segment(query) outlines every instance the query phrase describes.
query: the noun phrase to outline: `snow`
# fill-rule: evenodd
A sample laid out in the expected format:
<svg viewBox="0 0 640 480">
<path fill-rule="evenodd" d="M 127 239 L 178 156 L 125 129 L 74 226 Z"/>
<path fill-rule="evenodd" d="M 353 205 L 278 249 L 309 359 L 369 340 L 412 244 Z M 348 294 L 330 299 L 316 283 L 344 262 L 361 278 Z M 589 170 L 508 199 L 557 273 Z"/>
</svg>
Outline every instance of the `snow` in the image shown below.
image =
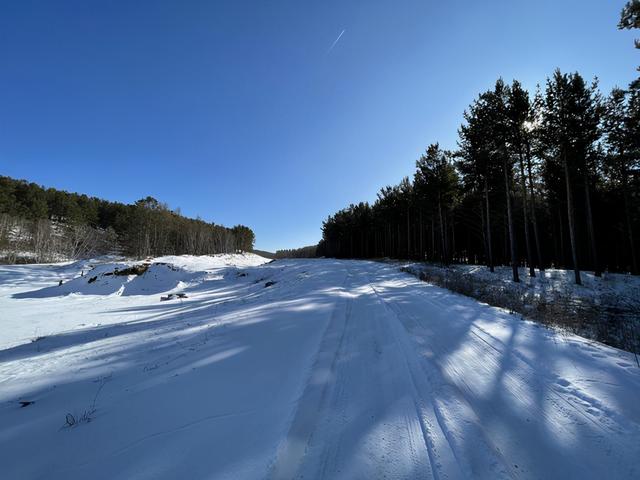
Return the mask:
<svg viewBox="0 0 640 480">
<path fill-rule="evenodd" d="M 425 269 L 442 272 L 451 271 L 493 284 L 500 284 L 506 288 L 532 292 L 537 295 L 550 297 L 554 292 L 562 292 L 574 298 L 590 298 L 600 302 L 609 303 L 614 299 L 618 306 L 629 308 L 640 309 L 640 277 L 626 274 L 604 272 L 600 278 L 594 276 L 592 272 L 581 271 L 582 285 L 576 285 L 573 270 L 557 269 L 536 270 L 536 277 L 529 277 L 527 268 L 519 267 L 520 284 L 514 284 L 512 277 L 512 268 L 505 266 L 496 266 L 493 274 L 485 265 L 452 265 L 445 268 L 434 264 L 414 263 L 404 265 L 415 272 Z"/>
<path fill-rule="evenodd" d="M 100 478 L 346 478 L 639 478 L 640 469 L 640 370 L 631 354 L 571 335 L 558 333 L 463 296 L 429 285 L 387 263 L 325 259 L 268 261 L 255 255 L 208 257 L 167 257 L 152 259 L 145 275 L 119 276 L 103 274 L 135 264 L 112 259 L 51 265 L 0 266 L 0 461 L 3 479 Z M 188 298 L 161 302 L 159 296 L 168 292 L 183 292 Z M 22 408 L 19 401 L 36 402 Z"/>
</svg>

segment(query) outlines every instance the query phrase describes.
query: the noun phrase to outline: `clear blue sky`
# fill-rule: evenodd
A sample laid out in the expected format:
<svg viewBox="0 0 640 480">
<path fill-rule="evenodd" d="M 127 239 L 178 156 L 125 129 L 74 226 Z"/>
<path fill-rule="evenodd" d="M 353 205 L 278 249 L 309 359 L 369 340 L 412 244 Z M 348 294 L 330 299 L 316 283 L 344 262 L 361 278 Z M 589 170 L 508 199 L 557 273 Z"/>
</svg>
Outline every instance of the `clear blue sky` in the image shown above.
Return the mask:
<svg viewBox="0 0 640 480">
<path fill-rule="evenodd" d="M 4 0 L 0 5 L 0 174 L 127 203 L 150 194 L 187 214 L 226 225 L 245 224 L 255 229 L 258 248 L 272 250 L 312 244 L 320 238 L 321 222 L 327 215 L 352 202 L 374 199 L 378 189 L 412 173 L 415 160 L 428 144 L 435 141 L 453 148 L 464 108 L 499 76 L 518 79 L 532 89 L 556 68 L 599 77 L 604 91 L 634 79 L 640 59 L 632 44 L 633 34 L 615 29 L 624 0 L 488 0 L 251 1 L 237 0 L 180 1 Z"/>
</svg>

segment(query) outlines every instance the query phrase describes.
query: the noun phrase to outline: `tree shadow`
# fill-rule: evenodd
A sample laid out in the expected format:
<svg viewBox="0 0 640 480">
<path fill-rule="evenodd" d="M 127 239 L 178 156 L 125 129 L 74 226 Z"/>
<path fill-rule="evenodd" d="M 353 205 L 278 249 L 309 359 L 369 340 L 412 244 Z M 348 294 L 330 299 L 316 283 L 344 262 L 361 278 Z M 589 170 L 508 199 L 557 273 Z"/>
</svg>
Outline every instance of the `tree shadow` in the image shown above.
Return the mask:
<svg viewBox="0 0 640 480">
<path fill-rule="evenodd" d="M 559 346 L 555 333 L 468 298 L 423 283 L 388 266 L 366 262 L 332 261 L 287 261 L 253 269 L 247 277 L 227 277 L 194 286 L 184 303 L 160 303 L 105 310 L 102 315 L 137 314 L 135 320 L 54 335 L 37 342 L 0 351 L 0 362 L 31 369 L 36 379 L 39 367 L 54 372 L 44 381 L 20 389 L 21 398 L 36 399 L 34 406 L 24 409 L 1 407 L 3 460 L 8 477 L 52 475 L 72 477 L 135 477 L 152 471 L 167 477 L 263 477 L 279 456 L 277 446 L 288 429 L 289 440 L 303 442 L 305 449 L 298 470 L 314 478 L 351 478 L 364 475 L 426 478 L 434 447 L 433 438 L 441 434 L 450 448 L 462 476 L 483 478 L 583 476 L 588 478 L 640 468 L 636 424 L 621 425 L 624 419 L 640 419 L 638 407 L 609 398 L 597 405 L 594 391 L 589 399 L 573 379 L 561 375 L 572 362 L 590 368 L 584 375 L 632 386 L 625 391 L 638 391 L 640 376 L 617 365 L 598 375 L 594 370 L 602 361 L 585 362 L 585 356 L 606 353 L 614 361 L 613 349 L 596 348 L 591 354 L 574 336 Z M 111 379 L 100 395 L 95 422 L 60 433 L 66 411 L 88 404 L 96 389 L 95 379 L 111 374 Z M 305 389 L 320 378 L 326 383 L 316 409 L 305 408 Z M 346 292 L 353 305 L 335 331 L 325 329 L 335 311 L 340 315 Z M 336 355 L 317 365 L 318 347 L 330 333 Z M 20 466 L 11 453 L 36 449 L 42 461 Z M 76 370 L 65 372 L 45 365 L 46 358 L 62 358 Z M 301 431 L 290 429 L 295 415 L 308 415 Z M 588 419 L 587 407 L 599 410 L 606 420 Z M 62 451 L 74 451 L 74 458 L 65 465 L 58 460 Z M 439 456 L 431 467 L 443 468 L 445 455 Z M 344 270 L 350 270 L 350 282 L 343 290 Z M 425 418 L 432 420 L 422 434 L 419 422 Z M 620 408 L 619 418 L 605 408 L 607 401 L 610 409 Z M 411 442 L 423 435 L 424 447 Z M 277 282 L 265 288 L 265 278 Z"/>
<path fill-rule="evenodd" d="M 285 373 L 292 359 L 304 363 L 310 361 L 319 332 L 339 293 L 326 288 L 326 275 L 336 275 L 332 269 L 322 269 L 310 280 L 311 288 L 284 299 L 275 290 L 288 282 L 300 286 L 297 280 L 282 280 L 269 291 L 261 284 L 250 284 L 243 294 L 221 306 L 202 298 L 174 305 L 153 305 L 136 307 L 140 320 L 57 335 L 45 340 L 38 353 L 28 344 L 0 352 L 0 362 L 24 365 L 46 362 L 44 353 L 59 354 L 70 365 L 80 366 L 77 371 L 57 373 L 38 383 L 21 388 L 21 396 L 35 399 L 35 405 L 24 411 L 0 410 L 13 445 L 6 452 L 36 447 L 44 459 L 32 465 L 49 465 L 48 471 L 74 478 L 121 476 L 133 476 L 153 464 L 163 466 L 162 475 L 192 475 L 199 477 L 244 471 L 256 462 L 268 463 L 272 458 L 278 436 L 277 425 L 286 421 L 305 369 L 294 370 L 288 377 Z M 60 430 L 67 410 L 81 409 L 92 395 L 93 379 L 102 374 L 110 376 L 109 384 L 101 391 L 95 420 L 70 431 Z M 64 467 L 56 459 L 64 445 L 74 448 L 74 460 Z M 6 472 L 10 477 L 29 470 L 30 466 L 18 467 L 14 461 L 5 458 Z M 245 297 L 259 290 L 269 297 L 250 302 Z M 169 457 L 158 454 L 170 451 Z"/>
<path fill-rule="evenodd" d="M 621 463 L 623 471 L 630 472 L 640 467 L 637 455 L 640 451 L 632 439 L 640 433 L 637 423 L 627 428 L 628 417 L 616 415 L 593 406 L 605 404 L 586 394 L 557 372 L 566 371 L 566 363 L 574 362 L 593 366 L 593 359 L 587 359 L 584 351 L 559 346 L 555 341 L 557 333 L 495 308 L 481 305 L 471 299 L 430 286 L 422 286 L 423 293 L 429 291 L 422 306 L 428 313 L 410 309 L 416 302 L 400 287 L 388 286 L 390 298 L 405 314 L 398 317 L 413 336 L 427 374 L 436 369 L 436 383 L 442 382 L 452 393 L 450 399 L 443 398 L 445 404 L 457 401 L 470 412 L 472 421 L 453 426 L 459 433 L 454 442 L 473 473 L 480 446 L 478 441 L 485 441 L 490 450 L 500 452 L 496 459 L 503 463 L 508 475 L 524 474 L 536 477 L 563 476 L 580 476 L 600 478 L 610 473 L 612 464 Z M 629 372 L 614 368 L 600 378 L 614 374 L 627 378 Z M 599 345 L 614 358 L 625 353 Z M 629 377 L 623 383 L 634 384 Z M 614 405 L 618 402 L 613 398 L 608 400 Z"/>
</svg>

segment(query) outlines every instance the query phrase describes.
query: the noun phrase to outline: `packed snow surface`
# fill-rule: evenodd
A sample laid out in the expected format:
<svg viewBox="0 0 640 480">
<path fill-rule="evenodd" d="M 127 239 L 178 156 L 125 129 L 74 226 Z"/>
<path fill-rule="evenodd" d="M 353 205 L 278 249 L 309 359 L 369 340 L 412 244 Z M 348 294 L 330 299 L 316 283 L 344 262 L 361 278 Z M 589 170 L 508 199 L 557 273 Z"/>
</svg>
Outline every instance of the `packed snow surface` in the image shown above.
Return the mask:
<svg viewBox="0 0 640 480">
<path fill-rule="evenodd" d="M 632 354 L 550 330 L 474 300 L 425 283 L 387 263 L 316 259 L 268 262 L 254 255 L 207 257 L 168 257 L 152 259 L 141 274 L 115 275 L 137 264 L 109 259 L 53 265 L 0 266 L 0 476 L 4 479 L 174 479 L 226 479 L 293 478 L 360 479 L 640 478 L 640 370 Z M 159 301 L 170 293 L 184 293 L 187 298 Z"/>
</svg>

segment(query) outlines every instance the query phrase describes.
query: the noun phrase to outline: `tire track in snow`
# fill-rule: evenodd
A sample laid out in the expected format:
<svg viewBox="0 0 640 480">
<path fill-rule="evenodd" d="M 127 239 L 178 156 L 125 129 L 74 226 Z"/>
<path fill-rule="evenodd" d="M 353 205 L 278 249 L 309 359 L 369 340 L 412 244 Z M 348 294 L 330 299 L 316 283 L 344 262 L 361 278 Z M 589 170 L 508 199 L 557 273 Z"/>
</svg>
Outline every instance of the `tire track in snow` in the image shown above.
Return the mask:
<svg viewBox="0 0 640 480">
<path fill-rule="evenodd" d="M 605 433 L 612 432 L 618 434 L 624 433 L 625 429 L 622 423 L 628 421 L 605 406 L 601 402 L 567 380 L 556 375 L 541 374 L 547 380 L 546 389 L 551 393 L 561 402 L 565 403 L 579 415 Z M 474 335 L 482 342 L 501 356 L 505 356 L 505 351 L 508 347 L 505 342 L 474 322 L 469 324 L 470 333 Z M 510 353 L 519 363 L 523 364 L 525 370 L 532 372 L 536 377 L 540 376 L 540 367 L 536 367 L 530 360 L 516 349 L 512 349 Z M 575 404 L 565 397 L 567 392 L 572 393 L 577 399 L 606 414 L 597 421 L 589 412 L 579 408 L 585 405 Z M 418 293 L 426 302 L 439 308 L 444 309 L 450 306 L 433 299 L 422 289 L 417 289 Z M 405 282 L 401 282 L 406 289 L 415 286 Z M 520 375 L 519 380 L 526 384 L 525 379 Z M 414 318 L 415 322 L 422 328 L 420 321 Z M 604 420 L 610 420 L 617 425 L 613 425 Z M 466 301 L 472 300 L 467 297 L 461 296 Z M 447 292 L 453 295 L 459 295 L 452 292 Z M 502 347 L 496 347 L 495 343 Z M 488 306 L 485 308 L 496 308 Z M 518 371 L 523 371 L 522 367 Z M 478 349 L 483 351 L 486 349 Z"/>
<path fill-rule="evenodd" d="M 487 476 L 487 472 L 478 472 L 465 460 L 465 456 L 458 451 L 457 442 L 453 433 L 447 424 L 442 408 L 435 399 L 435 395 L 445 396 L 444 388 L 455 389 L 455 386 L 447 384 L 441 375 L 427 369 L 416 355 L 415 350 L 406 337 L 407 331 L 398 313 L 369 280 L 369 286 L 375 294 L 383 307 L 390 313 L 395 324 L 402 328 L 402 333 L 393 328 L 395 336 L 400 338 L 403 345 L 402 351 L 416 391 L 416 407 L 424 429 L 427 435 L 425 441 L 434 443 L 433 449 L 439 449 L 439 466 L 442 475 L 447 478 L 467 478 L 476 476 L 480 473 Z M 490 478 L 517 478 L 517 474 L 512 470 L 499 449 L 491 443 L 479 426 L 479 422 L 476 418 L 476 424 L 479 431 L 475 432 L 478 440 L 476 447 L 483 450 L 489 460 L 483 467 L 492 471 Z M 501 465 L 505 468 L 496 470 L 497 464 Z M 437 430 L 441 433 L 441 438 L 438 438 Z M 486 445 L 482 449 L 481 441 Z M 471 410 L 471 405 L 465 405 Z M 421 379 L 426 377 L 426 381 Z"/>
<path fill-rule="evenodd" d="M 422 396 L 422 401 L 419 400 L 419 396 L 416 377 L 409 363 L 408 358 L 404 354 L 404 363 L 411 382 L 413 393 L 413 401 L 417 416 L 419 420 L 423 440 L 428 453 L 434 479 L 439 480 L 438 470 L 434 467 L 442 467 L 442 458 L 445 454 L 444 452 L 436 453 L 434 446 L 438 439 L 434 438 L 435 424 L 437 424 L 447 442 L 451 453 L 455 458 L 455 453 L 451 443 L 437 415 L 432 416 L 427 412 L 431 411 L 436 412 L 432 405 L 426 408 L 418 404 L 425 403 L 426 398 Z M 402 342 L 392 327 L 392 332 L 398 344 Z M 369 286 L 374 294 L 379 298 L 378 294 L 374 287 L 370 284 Z M 381 301 L 386 311 L 388 307 Z M 446 462 L 451 464 L 452 462 Z"/>
<path fill-rule="evenodd" d="M 618 434 L 629 433 L 622 422 L 627 422 L 627 419 L 622 418 L 615 412 L 604 406 L 602 402 L 587 394 L 569 381 L 554 374 L 543 374 L 542 378 L 547 380 L 545 387 L 547 391 L 554 395 L 558 401 L 567 405 L 583 418 L 605 433 L 613 433 Z M 469 325 L 470 333 L 502 357 L 508 347 L 505 342 L 474 322 Z M 520 365 L 518 372 L 527 371 L 531 372 L 534 378 L 540 377 L 540 368 L 535 365 L 525 356 L 516 349 L 512 349 L 510 353 Z M 606 414 L 596 419 L 589 411 L 584 409 L 585 405 L 572 402 L 566 396 L 567 392 L 571 393 L 580 401 L 589 405 L 589 409 L 594 408 Z M 421 288 L 418 294 L 429 303 L 444 309 L 448 306 L 431 298 Z M 526 383 L 526 379 L 521 375 L 517 377 L 522 383 Z M 636 426 L 634 434 L 640 436 L 640 431 Z M 409 283 L 403 282 L 403 287 L 411 287 Z M 420 325 L 420 320 L 415 321 Z M 562 405 L 557 408 L 562 409 Z M 465 300 L 469 299 L 463 296 Z M 486 349 L 477 349 L 484 351 Z M 510 377 L 514 375 L 509 373 Z"/>
<path fill-rule="evenodd" d="M 388 329 L 388 323 L 371 292 L 363 287 L 361 271 L 357 270 L 354 275 L 357 281 L 351 286 L 352 292 L 356 297 L 343 349 L 340 354 L 340 366 L 336 377 L 337 388 L 319 431 L 316 449 L 320 451 L 319 467 L 315 468 L 312 457 L 305 471 L 312 478 L 352 478 L 356 473 L 363 478 L 435 478 L 434 470 L 429 458 L 428 447 L 425 443 L 419 417 L 416 411 L 411 385 L 394 337 Z"/>
<path fill-rule="evenodd" d="M 278 450 L 268 478 L 275 479 L 290 479 L 295 477 L 315 429 L 317 413 L 327 401 L 327 397 L 333 385 L 332 379 L 335 378 L 336 362 L 341 348 L 343 344 L 350 313 L 352 299 L 346 297 L 344 289 L 351 272 L 347 272 L 341 291 L 343 295 L 333 310 L 326 328 L 321 339 L 317 353 L 303 392 L 297 403 L 297 407 L 287 435 Z"/>
<path fill-rule="evenodd" d="M 533 378 L 535 382 L 534 388 L 542 392 L 543 387 L 548 393 L 546 400 L 552 403 L 554 410 L 542 409 L 537 405 L 531 406 L 536 413 L 531 412 L 532 417 L 545 419 L 546 425 L 554 425 L 558 428 L 559 415 L 570 423 L 563 428 L 581 426 L 581 418 L 594 425 L 605 434 L 592 437 L 597 446 L 594 451 L 607 456 L 628 450 L 625 446 L 638 437 L 638 428 L 634 427 L 635 434 L 626 429 L 627 440 L 615 438 L 622 433 L 620 429 L 610 425 L 602 425 L 586 412 L 567 398 L 566 393 L 555 387 L 559 377 L 542 374 L 543 381 L 537 380 L 541 377 L 534 365 L 515 349 L 510 349 L 517 366 L 512 366 L 510 370 L 504 373 L 504 377 L 513 380 L 509 384 L 509 390 L 504 390 L 509 396 L 520 392 L 523 399 L 527 397 L 527 393 L 522 388 L 531 384 L 525 377 Z M 500 361 L 506 353 L 486 338 L 490 338 L 504 347 L 508 348 L 504 342 L 474 323 L 469 322 L 469 330 L 473 338 L 465 343 L 465 348 L 473 348 L 478 358 L 483 358 L 483 362 L 477 364 L 478 368 L 484 369 L 490 374 L 498 370 L 501 365 Z M 433 337 L 434 332 L 426 330 L 422 323 L 424 318 L 418 318 L 404 309 L 401 302 L 382 299 L 391 305 L 401 323 L 401 317 L 410 321 L 415 327 L 403 326 L 414 339 L 427 339 Z M 464 372 L 460 371 L 457 365 L 449 365 L 449 376 L 455 372 L 456 378 L 468 388 L 469 393 L 464 392 L 451 381 L 447 382 L 456 388 L 464 400 L 480 419 L 481 416 L 474 403 L 475 392 L 466 382 Z M 420 289 L 418 294 L 424 299 L 426 304 L 440 310 L 445 310 L 451 306 L 430 297 L 424 290 Z M 507 412 L 495 410 L 496 406 L 490 404 L 485 406 L 494 410 L 493 418 L 500 418 Z M 429 362 L 440 371 L 440 375 L 445 376 L 444 368 L 436 362 Z M 428 345 L 441 357 L 443 352 L 432 342 Z M 503 456 L 500 450 L 493 441 L 488 442 Z M 403 281 L 403 287 L 414 287 Z M 625 461 L 624 455 L 620 455 L 620 461 Z M 516 440 L 515 436 L 509 443 L 513 444 Z M 517 432 L 505 432 L 513 436 Z M 548 450 L 550 446 L 543 444 L 544 448 Z M 524 473 L 511 470 L 513 474 Z M 455 323 L 462 321 L 452 318 Z M 582 399 L 575 391 L 578 399 Z M 492 369 L 487 365 L 492 363 Z M 570 407 L 563 407 L 564 403 Z M 608 433 L 615 433 L 614 437 Z M 588 468 L 581 464 L 581 468 Z M 598 400 L 592 399 L 599 404 Z"/>
<path fill-rule="evenodd" d="M 349 296 L 344 313 L 344 322 L 339 344 L 327 334 L 324 338 L 333 352 L 328 382 L 319 386 L 309 381 L 288 435 L 279 452 L 270 478 L 352 478 L 354 471 L 366 477 L 411 478 L 437 479 L 434 462 L 415 402 L 416 394 L 394 335 L 390 332 L 385 313 L 371 292 L 363 292 L 359 272 L 350 272 L 345 294 Z M 316 363 L 312 370 L 321 371 L 328 360 Z M 368 477 L 364 471 L 371 471 Z"/>
<path fill-rule="evenodd" d="M 465 381 L 463 373 L 459 372 L 459 380 L 465 386 L 462 388 L 453 381 L 445 379 L 448 377 L 443 368 L 437 361 L 425 360 L 419 362 L 422 370 L 429 376 L 435 374 L 438 379 L 441 387 L 437 397 L 445 397 L 444 388 L 452 390 L 453 401 L 464 405 L 473 418 L 473 422 L 477 429 L 475 433 L 493 453 L 499 461 L 507 470 L 511 478 L 517 478 L 520 473 L 513 470 L 512 462 L 507 461 L 501 449 L 492 438 L 492 434 L 482 427 L 483 412 L 478 410 L 473 397 L 473 388 Z M 432 335 L 425 330 L 419 319 L 410 313 L 406 312 L 399 303 L 392 300 L 387 300 L 380 294 L 382 300 L 390 307 L 404 330 L 415 339 L 429 339 Z M 449 305 L 432 300 L 426 294 L 422 294 L 429 305 L 437 305 L 438 309 L 445 310 Z M 432 342 L 428 345 L 436 355 L 442 357 L 443 352 L 435 346 L 436 342 Z M 488 405 L 493 411 L 493 417 L 500 417 L 501 413 L 494 405 Z M 402 318 L 411 322 L 413 328 L 409 327 L 403 322 Z M 478 350 L 479 357 L 486 353 L 486 348 Z M 487 476 L 487 472 L 474 472 L 484 477 Z M 494 362 L 493 370 L 498 367 L 500 363 Z M 539 412 L 541 416 L 546 417 L 545 412 Z M 508 443 L 512 443 L 516 440 L 511 438 Z M 453 367 L 454 371 L 458 372 L 458 367 Z M 425 357 L 416 350 L 417 355 Z M 482 367 L 487 367 L 485 362 Z M 441 411 L 440 417 L 444 416 Z M 457 422 L 461 422 L 460 417 Z"/>
</svg>

